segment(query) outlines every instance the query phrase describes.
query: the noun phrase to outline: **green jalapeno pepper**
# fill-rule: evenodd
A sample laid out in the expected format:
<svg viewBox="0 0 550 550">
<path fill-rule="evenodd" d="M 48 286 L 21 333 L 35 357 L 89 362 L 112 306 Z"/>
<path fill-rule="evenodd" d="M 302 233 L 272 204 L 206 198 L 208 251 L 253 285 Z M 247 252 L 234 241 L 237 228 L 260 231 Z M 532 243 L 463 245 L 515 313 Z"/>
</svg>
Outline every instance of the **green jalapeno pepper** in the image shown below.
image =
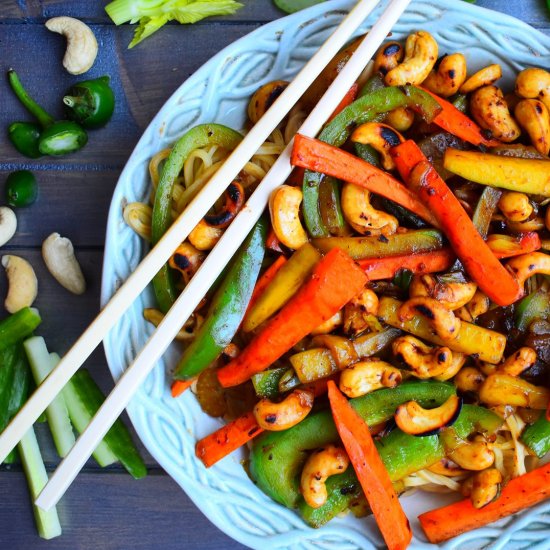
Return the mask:
<svg viewBox="0 0 550 550">
<path fill-rule="evenodd" d="M 96 79 L 84 81 L 74 84 L 63 98 L 63 102 L 66 107 L 67 116 L 71 119 L 77 122 L 86 128 L 98 128 L 104 126 L 111 118 L 114 112 L 115 102 L 114 94 L 109 84 L 109 76 L 103 76 Z"/>
<path fill-rule="evenodd" d="M 172 195 L 174 184 L 181 171 L 186 160 L 193 150 L 210 145 L 217 145 L 231 151 L 242 141 L 242 135 L 228 127 L 217 124 L 203 124 L 195 127 L 187 132 L 177 141 L 163 167 L 159 183 L 156 190 L 152 216 L 151 238 L 153 246 L 157 243 L 168 229 L 172 222 L 171 212 L 172 208 Z M 171 269 L 165 264 L 153 279 L 153 286 L 159 309 L 166 313 L 175 300 L 177 295 Z"/>
<path fill-rule="evenodd" d="M 23 155 L 30 158 L 38 158 L 43 155 L 40 153 L 38 145 L 41 131 L 41 128 L 38 124 L 26 122 L 13 122 L 8 128 L 8 136 L 10 141 L 17 151 Z"/>
<path fill-rule="evenodd" d="M 177 367 L 174 375 L 176 379 L 186 380 L 195 377 L 217 359 L 227 345 L 231 342 L 241 323 L 247 308 L 258 276 L 265 252 L 265 240 L 267 232 L 267 221 L 262 218 L 257 223 L 237 253 L 227 274 L 213 298 L 205 319 L 192 343 L 187 347 Z"/>
<path fill-rule="evenodd" d="M 17 207 L 23 207 L 28 206 L 35 202 L 38 195 L 38 186 L 34 174 L 28 170 L 18 170 L 9 174 L 6 180 L 5 187 L 5 193 L 7 202 L 10 206 Z"/>
<path fill-rule="evenodd" d="M 322 130 L 318 137 L 322 141 L 338 147 L 346 141 L 356 126 L 371 121 L 381 120 L 386 113 L 399 107 L 411 107 L 420 112 L 425 120 L 429 123 L 439 113 L 441 109 L 438 103 L 428 94 L 413 86 L 406 86 L 402 88 L 390 87 L 376 90 L 361 97 L 345 108 Z M 304 176 L 302 205 L 305 223 L 310 234 L 314 237 L 325 237 L 330 233 L 321 215 L 319 203 L 319 187 L 324 175 L 307 170 Z"/>
</svg>

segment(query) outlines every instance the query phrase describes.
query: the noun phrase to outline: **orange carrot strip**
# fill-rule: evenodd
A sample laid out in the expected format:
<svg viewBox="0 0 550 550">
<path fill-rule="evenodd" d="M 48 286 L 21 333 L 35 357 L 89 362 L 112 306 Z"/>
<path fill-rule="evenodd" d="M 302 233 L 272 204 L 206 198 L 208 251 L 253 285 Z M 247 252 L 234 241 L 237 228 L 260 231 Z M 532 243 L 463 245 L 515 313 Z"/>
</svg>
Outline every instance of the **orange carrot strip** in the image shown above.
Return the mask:
<svg viewBox="0 0 550 550">
<path fill-rule="evenodd" d="M 408 255 L 394 256 L 382 258 L 371 258 L 358 260 L 357 264 L 365 271 L 370 281 L 393 278 L 401 269 L 407 269 L 411 271 L 415 274 L 423 274 L 440 272 L 450 268 L 456 257 L 452 250 L 447 248 L 431 252 Z"/>
<path fill-rule="evenodd" d="M 171 395 L 175 398 L 179 396 L 195 382 L 196 378 L 188 380 L 174 380 L 171 387 Z"/>
<path fill-rule="evenodd" d="M 197 442 L 195 450 L 196 455 L 208 468 L 261 433 L 264 430 L 258 425 L 252 412 L 248 412 L 207 436 Z"/>
<path fill-rule="evenodd" d="M 426 89 L 421 88 L 426 92 L 432 96 L 439 104 L 442 108 L 441 112 L 433 119 L 434 123 L 443 129 L 465 141 L 477 146 L 482 145 L 492 147 L 502 144 L 498 141 L 493 139 L 487 139 L 478 125 L 449 102 Z"/>
<path fill-rule="evenodd" d="M 341 111 L 355 100 L 358 92 L 358 84 L 354 83 L 342 99 L 330 117 L 328 118 L 327 123 L 337 116 Z"/>
<path fill-rule="evenodd" d="M 282 266 L 287 261 L 285 257 L 281 255 L 272 263 L 259 279 L 257 282 L 251 297 L 248 307 L 249 310 L 255 302 L 269 284 L 273 279 Z"/>
<path fill-rule="evenodd" d="M 488 238 L 487 243 L 496 257 L 500 259 L 512 257 L 536 251 L 540 249 L 542 245 L 539 235 L 535 232 L 522 233 L 513 243 L 507 243 L 507 245 L 503 247 L 500 246 L 496 235 L 490 235 Z"/>
<path fill-rule="evenodd" d="M 282 248 L 281 249 L 281 244 L 275 233 L 274 229 L 271 227 L 268 233 L 266 240 L 266 247 L 271 250 L 278 253 L 283 254 L 284 252 Z"/>
<path fill-rule="evenodd" d="M 550 464 L 547 464 L 528 473 L 512 479 L 502 490 L 500 497 L 482 508 L 478 509 L 474 508 L 469 498 L 450 505 L 421 514 L 418 519 L 429 541 L 433 543 L 439 543 L 463 533 L 483 526 L 515 513 L 531 506 L 550 497 Z"/>
<path fill-rule="evenodd" d="M 285 353 L 313 330 L 340 310 L 343 306 L 363 289 L 367 281 L 366 275 L 350 257 L 339 249 L 334 249 L 321 259 L 314 269 L 310 278 L 287 303 L 265 326 L 239 355 L 228 364 L 218 370 L 218 378 L 222 386 L 227 387 L 238 385 L 249 379 L 252 375 L 262 371 Z"/>
<path fill-rule="evenodd" d="M 295 138 L 291 161 L 293 165 L 302 167 L 331 176 L 358 185 L 393 201 L 413 212 L 436 227 L 438 226 L 437 220 L 425 205 L 420 201 L 418 197 L 392 176 L 357 157 L 338 148 L 318 140 L 310 138 L 297 134 Z"/>
<path fill-rule="evenodd" d="M 328 394 L 332 413 L 338 432 L 343 443 L 385 542 L 389 550 L 405 550 L 412 539 L 412 531 L 407 518 L 402 508 L 387 471 L 374 444 L 372 437 L 366 424 L 351 406 L 332 380 L 328 384 Z"/>
<path fill-rule="evenodd" d="M 423 162 L 418 163 L 409 174 L 409 180 L 411 187 L 418 188 L 418 196 L 427 205 L 437 218 L 455 253 L 472 279 L 487 296 L 500 306 L 509 305 L 522 296 L 523 290 L 515 278 L 497 259 L 479 233 L 468 215 L 456 197 L 425 157 Z M 413 148 L 420 150 L 414 141 L 409 140 L 393 148 L 399 151 L 407 151 Z M 402 158 L 410 158 L 414 155 L 406 153 Z"/>
</svg>

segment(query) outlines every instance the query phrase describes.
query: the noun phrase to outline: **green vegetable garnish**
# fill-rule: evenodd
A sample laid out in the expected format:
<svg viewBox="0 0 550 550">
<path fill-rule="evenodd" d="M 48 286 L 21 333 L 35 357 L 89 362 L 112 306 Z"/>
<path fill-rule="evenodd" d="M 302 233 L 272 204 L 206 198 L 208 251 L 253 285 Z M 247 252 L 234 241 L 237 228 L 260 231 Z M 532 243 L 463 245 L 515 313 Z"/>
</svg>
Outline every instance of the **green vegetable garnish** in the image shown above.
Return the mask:
<svg viewBox="0 0 550 550">
<path fill-rule="evenodd" d="M 9 174 L 6 180 L 5 189 L 6 202 L 13 207 L 25 207 L 34 203 L 38 195 L 38 187 L 36 179 L 33 173 L 28 170 L 18 170 Z"/>
<path fill-rule="evenodd" d="M 293 13 L 312 6 L 320 3 L 325 0 L 274 0 L 275 5 L 284 12 L 289 13 Z"/>
</svg>

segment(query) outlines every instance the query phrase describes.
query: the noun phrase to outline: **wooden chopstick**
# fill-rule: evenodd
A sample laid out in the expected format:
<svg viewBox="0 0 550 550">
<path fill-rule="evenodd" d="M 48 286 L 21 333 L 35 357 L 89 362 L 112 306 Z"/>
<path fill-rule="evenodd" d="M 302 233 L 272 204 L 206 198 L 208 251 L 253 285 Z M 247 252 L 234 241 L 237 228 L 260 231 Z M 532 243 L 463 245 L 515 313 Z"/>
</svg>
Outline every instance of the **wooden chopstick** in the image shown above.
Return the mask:
<svg viewBox="0 0 550 550">
<path fill-rule="evenodd" d="M 96 446 L 125 407 L 134 393 L 174 338 L 182 321 L 190 316 L 206 291 L 229 261 L 266 207 L 271 192 L 287 178 L 291 171 L 290 158 L 292 141 L 277 160 L 247 202 L 245 206 L 229 226 L 216 246 L 203 263 L 132 364 L 125 372 L 87 428 L 81 435 L 73 448 L 61 463 L 37 499 L 35 504 L 46 510 L 55 505 L 72 482 Z M 393 0 L 362 42 L 352 57 L 302 125 L 299 132 L 307 136 L 315 136 L 354 81 L 358 78 L 367 62 L 375 52 L 411 0 Z M 352 10 L 347 19 L 358 16 Z"/>
</svg>

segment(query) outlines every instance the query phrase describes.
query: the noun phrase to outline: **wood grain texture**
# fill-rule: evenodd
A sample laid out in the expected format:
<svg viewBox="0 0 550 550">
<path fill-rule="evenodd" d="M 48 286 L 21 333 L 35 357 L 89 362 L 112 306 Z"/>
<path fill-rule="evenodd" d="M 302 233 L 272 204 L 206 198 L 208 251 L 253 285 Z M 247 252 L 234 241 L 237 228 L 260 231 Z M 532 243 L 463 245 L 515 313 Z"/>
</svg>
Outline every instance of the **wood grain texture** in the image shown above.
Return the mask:
<svg viewBox="0 0 550 550">
<path fill-rule="evenodd" d="M 110 74 L 117 99 L 115 116 L 106 128 L 90 133 L 90 142 L 82 152 L 66 158 L 28 161 L 16 153 L 7 140 L 5 130 L 0 131 L 0 205 L 3 201 L 3 180 L 9 171 L 25 167 L 34 169 L 40 185 L 40 197 L 35 206 L 18 211 L 19 229 L 17 236 L 0 253 L 18 254 L 30 260 L 37 273 L 40 289 L 37 304 L 45 320 L 37 332 L 44 336 L 52 350 L 63 354 L 97 313 L 106 218 L 111 195 L 121 169 L 144 129 L 165 101 L 185 79 L 222 48 L 264 23 L 283 15 L 270 0 L 242 0 L 246 6 L 233 16 L 205 21 L 193 26 L 168 25 L 135 49 L 126 49 L 134 30 L 132 26 L 113 27 L 104 11 L 105 0 L 0 0 L 0 69 L 14 67 L 29 90 L 54 116 L 63 117 L 60 98 L 64 90 L 80 78 L 66 74 L 60 63 L 65 47 L 62 38 L 47 31 L 43 25 L 46 18 L 61 15 L 78 17 L 91 24 L 100 44 L 98 60 L 86 78 Z M 235 549 L 243 547 L 212 526 L 139 443 L 151 474 L 146 480 L 134 481 L 117 466 L 102 470 L 91 460 L 61 503 L 60 508 L 64 536 L 45 544 L 36 534 L 25 482 L 18 466 L 10 468 L 0 467 L 0 492 L 4 497 L 0 513 L 0 548 L 20 550 L 48 548 L 55 550 L 144 548 L 170 550 L 178 548 Z M 47 272 L 40 256 L 40 243 L 51 231 L 57 231 L 73 240 L 88 282 L 88 291 L 81 297 L 73 296 L 59 286 Z M 476 4 L 514 15 L 546 32 L 550 32 L 550 18 L 543 0 L 527 0 L 507 2 L 500 0 L 478 0 Z M 10 92 L 5 78 L 0 78 L 0 126 L 5 129 L 10 122 L 30 119 Z M 107 391 L 114 385 L 101 348 L 85 363 L 103 390 Z M 58 462 L 46 425 L 39 425 L 37 430 L 47 467 L 52 470 Z M 6 293 L 6 278 L 0 269 L 0 300 Z"/>
</svg>

